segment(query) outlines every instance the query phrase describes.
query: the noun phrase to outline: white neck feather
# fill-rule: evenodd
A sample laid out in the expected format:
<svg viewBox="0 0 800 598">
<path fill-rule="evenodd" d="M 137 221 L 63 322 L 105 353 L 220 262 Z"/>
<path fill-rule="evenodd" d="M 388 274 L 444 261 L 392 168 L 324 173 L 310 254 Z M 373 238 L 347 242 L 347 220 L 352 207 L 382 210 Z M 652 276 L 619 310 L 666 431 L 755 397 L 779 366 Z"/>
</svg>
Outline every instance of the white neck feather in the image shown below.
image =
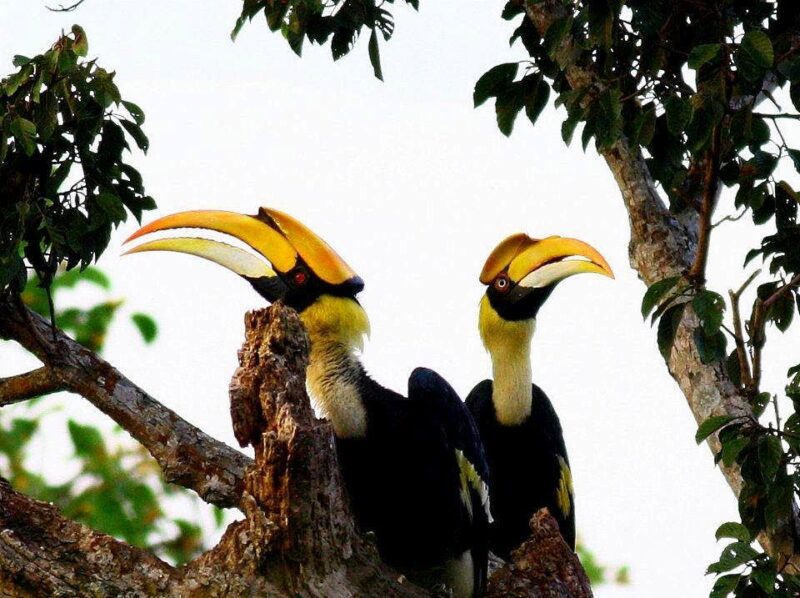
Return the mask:
<svg viewBox="0 0 800 598">
<path fill-rule="evenodd" d="M 484 345 L 491 355 L 493 370 L 493 386 L 492 399 L 498 421 L 504 425 L 519 425 L 530 415 L 532 404 L 532 376 L 530 356 L 531 341 L 535 330 L 535 320 L 508 321 L 501 318 L 490 304 L 488 297 L 484 296 L 480 308 L 479 328 Z"/>
<path fill-rule="evenodd" d="M 359 393 L 358 378 L 364 373 L 356 353 L 361 347 L 364 335 L 369 332 L 369 324 L 361 305 L 350 299 L 324 295 L 300 314 L 309 336 L 311 346 L 307 374 L 307 385 L 318 412 L 332 423 L 337 438 L 356 438 L 366 435 L 367 420 L 366 409 Z"/>
</svg>

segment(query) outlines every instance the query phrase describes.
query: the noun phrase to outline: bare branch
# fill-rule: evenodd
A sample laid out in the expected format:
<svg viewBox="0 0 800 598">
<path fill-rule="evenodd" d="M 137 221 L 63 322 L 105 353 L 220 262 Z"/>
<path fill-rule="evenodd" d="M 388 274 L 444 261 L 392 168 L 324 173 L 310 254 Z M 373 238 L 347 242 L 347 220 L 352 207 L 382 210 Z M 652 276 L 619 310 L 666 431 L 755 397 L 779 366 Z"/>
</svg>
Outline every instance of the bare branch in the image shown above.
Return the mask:
<svg viewBox="0 0 800 598">
<path fill-rule="evenodd" d="M 62 387 L 83 396 L 125 429 L 148 450 L 160 465 L 167 480 L 196 491 L 204 500 L 222 507 L 231 507 L 239 504 L 245 470 L 253 462 L 244 455 L 207 435 L 158 402 L 97 355 L 82 346 L 57 329 L 52 329 L 46 320 L 23 306 L 0 301 L 0 336 L 15 340 L 45 363 L 47 367 L 57 370 Z"/>
<path fill-rule="evenodd" d="M 740 313 L 739 302 L 742 294 L 761 271 L 756 269 L 746 280 L 737 291 L 729 290 L 729 294 L 731 302 L 732 314 L 734 329 L 733 335 L 737 350 L 737 357 L 739 364 L 742 385 L 746 388 L 752 387 L 752 375 L 743 333 L 743 327 Z"/>
<path fill-rule="evenodd" d="M 706 168 L 703 180 L 703 193 L 699 211 L 699 232 L 697 246 L 693 263 L 688 273 L 688 278 L 697 284 L 704 284 L 712 226 L 711 221 L 717 199 L 719 182 L 718 177 L 720 162 L 720 126 L 716 125 L 714 129 L 711 143 L 706 160 Z"/>
<path fill-rule="evenodd" d="M 81 5 L 86 1 L 84 0 L 78 0 L 70 5 L 65 6 L 60 4 L 57 8 L 47 6 L 46 8 L 50 11 L 55 12 L 70 12 L 74 11 Z"/>
<path fill-rule="evenodd" d="M 30 372 L 7 378 L 0 378 L 0 407 L 24 401 L 65 389 L 65 387 L 59 379 L 55 370 L 48 367 L 42 367 Z"/>
</svg>

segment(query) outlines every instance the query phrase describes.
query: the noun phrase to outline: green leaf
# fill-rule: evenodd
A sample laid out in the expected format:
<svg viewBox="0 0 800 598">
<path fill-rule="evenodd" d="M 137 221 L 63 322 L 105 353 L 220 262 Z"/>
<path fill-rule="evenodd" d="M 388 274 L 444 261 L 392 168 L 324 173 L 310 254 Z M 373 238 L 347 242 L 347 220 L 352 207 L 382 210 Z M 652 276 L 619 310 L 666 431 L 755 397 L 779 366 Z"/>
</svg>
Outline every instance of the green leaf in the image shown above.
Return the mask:
<svg viewBox="0 0 800 598">
<path fill-rule="evenodd" d="M 655 108 L 652 106 L 641 109 L 637 115 L 634 125 L 632 136 L 632 142 L 644 146 L 648 146 L 652 142 L 655 131 L 657 118 Z"/>
<path fill-rule="evenodd" d="M 689 68 L 697 70 L 698 69 L 708 62 L 717 57 L 720 51 L 721 45 L 717 43 L 711 44 L 702 44 L 694 47 L 689 54 L 688 61 Z"/>
<path fill-rule="evenodd" d="M 70 418 L 68 425 L 68 430 L 77 455 L 86 458 L 93 458 L 105 453 L 105 446 L 99 431 L 95 428 L 91 426 L 79 424 Z"/>
<path fill-rule="evenodd" d="M 739 574 L 729 574 L 718 577 L 715 582 L 711 592 L 708 598 L 727 598 L 734 590 L 740 581 L 741 577 Z"/>
<path fill-rule="evenodd" d="M 674 276 L 656 282 L 649 286 L 642 300 L 641 311 L 643 317 L 645 320 L 651 312 L 662 300 L 670 290 L 672 290 L 681 279 L 681 276 Z"/>
<path fill-rule="evenodd" d="M 76 55 L 83 57 L 87 55 L 88 51 L 88 41 L 85 32 L 78 24 L 72 26 L 71 30 L 74 36 L 74 40 L 72 48 Z"/>
<path fill-rule="evenodd" d="M 709 335 L 702 327 L 695 330 L 693 336 L 698 353 L 703 363 L 708 364 L 719 361 L 725 360 L 727 356 L 727 338 L 720 330 Z"/>
<path fill-rule="evenodd" d="M 496 66 L 490 69 L 480 77 L 476 83 L 473 94 L 474 107 L 482 105 L 489 97 L 496 97 L 510 86 L 516 76 L 518 69 L 518 63 L 505 63 Z"/>
<path fill-rule="evenodd" d="M 513 130 L 513 126 L 517 116 L 524 104 L 522 96 L 514 91 L 498 96 L 495 104 L 497 124 L 500 131 L 506 136 L 510 136 Z"/>
<path fill-rule="evenodd" d="M 140 127 L 134 122 L 126 120 L 121 120 L 120 123 L 131 136 L 139 148 L 146 153 L 149 148 L 149 140 Z"/>
<path fill-rule="evenodd" d="M 375 77 L 380 80 L 383 81 L 382 69 L 381 68 L 379 48 L 378 42 L 377 29 L 373 28 L 370 37 L 368 47 L 368 52 L 370 61 L 373 68 L 373 72 Z"/>
<path fill-rule="evenodd" d="M 123 105 L 134 120 L 137 125 L 141 126 L 145 121 L 145 115 L 143 110 L 135 103 L 124 100 L 120 103 Z"/>
<path fill-rule="evenodd" d="M 696 295 L 692 301 L 692 306 L 695 312 L 702 322 L 703 328 L 706 335 L 713 335 L 719 330 L 723 319 L 723 312 L 725 308 L 725 304 L 724 300 L 719 294 L 712 291 L 702 290 Z"/>
<path fill-rule="evenodd" d="M 740 454 L 750 443 L 750 438 L 743 436 L 736 436 L 725 441 L 721 450 L 720 457 L 725 466 L 730 467 L 736 462 Z"/>
<path fill-rule="evenodd" d="M 733 416 L 725 415 L 713 416 L 707 419 L 699 426 L 695 436 L 695 440 L 698 445 L 705 440 L 712 434 L 735 419 L 737 419 Z"/>
<path fill-rule="evenodd" d="M 726 522 L 719 526 L 715 534 L 716 539 L 729 538 L 749 543 L 752 539 L 751 535 L 746 526 L 738 522 Z"/>
<path fill-rule="evenodd" d="M 145 343 L 149 344 L 153 342 L 157 336 L 158 332 L 158 328 L 154 319 L 149 315 L 142 313 L 135 313 L 130 317 L 138 329 Z"/>
<path fill-rule="evenodd" d="M 665 105 L 666 118 L 668 130 L 674 135 L 680 135 L 691 121 L 693 110 L 691 103 L 687 100 L 673 95 L 668 98 Z"/>
<path fill-rule="evenodd" d="M 540 74 L 534 77 L 534 82 L 527 91 L 524 97 L 524 101 L 526 114 L 532 124 L 535 124 L 539 116 L 549 100 L 550 91 L 550 87 Z"/>
<path fill-rule="evenodd" d="M 771 40 L 767 34 L 760 30 L 751 30 L 745 34 L 740 43 L 739 52 L 741 52 L 756 65 L 762 69 L 766 69 L 772 66 L 774 59 L 774 52 Z"/>
<path fill-rule="evenodd" d="M 762 476 L 767 483 L 773 482 L 778 472 L 783 455 L 783 450 L 779 438 L 769 435 L 760 439 L 758 445 L 758 456 L 761 467 Z"/>
<path fill-rule="evenodd" d="M 672 306 L 664 312 L 659 321 L 657 332 L 657 341 L 660 353 L 665 360 L 668 360 L 674 341 L 676 332 L 682 318 L 686 303 L 680 303 L 680 304 Z"/>
<path fill-rule="evenodd" d="M 34 123 L 22 117 L 17 117 L 10 123 L 11 132 L 16 140 L 22 148 L 25 154 L 30 157 L 36 149 L 36 127 Z"/>
<path fill-rule="evenodd" d="M 610 147 L 621 137 L 623 129 L 621 91 L 618 89 L 607 89 L 601 93 L 597 104 L 598 110 L 592 124 L 596 135 L 596 142 L 598 150 L 606 149 Z"/>
</svg>

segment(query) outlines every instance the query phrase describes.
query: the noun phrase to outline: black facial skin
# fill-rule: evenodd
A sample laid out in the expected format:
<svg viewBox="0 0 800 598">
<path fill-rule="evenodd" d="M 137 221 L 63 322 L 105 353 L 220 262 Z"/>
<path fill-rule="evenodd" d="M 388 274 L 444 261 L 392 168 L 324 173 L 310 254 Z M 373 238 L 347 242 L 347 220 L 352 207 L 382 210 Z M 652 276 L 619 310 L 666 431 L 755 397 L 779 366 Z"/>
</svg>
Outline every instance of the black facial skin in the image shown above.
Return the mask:
<svg viewBox="0 0 800 598">
<path fill-rule="evenodd" d="M 247 278 L 255 290 L 270 303 L 280 299 L 297 311 L 301 312 L 311 305 L 323 294 L 355 298 L 356 294 L 363 290 L 364 284 L 361 278 L 357 276 L 337 285 L 333 285 L 322 280 L 299 258 L 297 262 L 291 270 L 284 274 L 280 273 L 275 277 L 264 277 L 255 279 Z"/>
<path fill-rule="evenodd" d="M 553 291 L 557 283 L 539 288 L 529 288 L 518 285 L 507 279 L 508 286 L 506 291 L 498 290 L 494 283 L 487 288 L 487 295 L 491 305 L 502 318 L 509 321 L 515 321 L 531 319 L 536 317 L 541 307 Z"/>
</svg>

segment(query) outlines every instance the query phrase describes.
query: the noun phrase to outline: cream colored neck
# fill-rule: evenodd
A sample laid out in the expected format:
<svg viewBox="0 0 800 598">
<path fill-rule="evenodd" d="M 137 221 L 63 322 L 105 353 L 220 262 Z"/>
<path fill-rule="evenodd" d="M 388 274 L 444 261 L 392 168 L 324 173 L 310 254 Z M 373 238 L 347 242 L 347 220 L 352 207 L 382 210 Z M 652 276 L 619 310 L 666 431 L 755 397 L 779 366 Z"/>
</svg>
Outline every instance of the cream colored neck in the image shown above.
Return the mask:
<svg viewBox="0 0 800 598">
<path fill-rule="evenodd" d="M 493 369 L 493 384 L 492 399 L 498 421 L 504 425 L 520 425 L 530 416 L 532 405 L 532 376 L 530 356 L 531 343 L 535 327 L 535 320 L 508 321 L 501 318 L 491 306 L 487 297 L 483 298 L 480 311 L 480 331 L 484 344 L 491 356 Z"/>
<path fill-rule="evenodd" d="M 311 395 L 319 412 L 332 423 L 337 438 L 356 438 L 366 435 L 367 418 L 365 406 L 359 393 L 358 379 L 365 374 L 356 352 L 362 347 L 363 336 L 369 332 L 369 323 L 363 310 L 354 300 L 338 297 L 324 296 L 300 314 L 309 336 L 311 347 L 307 372 L 307 383 Z"/>
<path fill-rule="evenodd" d="M 530 356 L 530 339 L 526 346 L 512 352 L 499 351 L 491 353 L 493 372 L 493 385 L 492 398 L 498 421 L 504 425 L 518 425 L 525 421 L 530 415 L 532 406 L 532 376 Z"/>
</svg>

